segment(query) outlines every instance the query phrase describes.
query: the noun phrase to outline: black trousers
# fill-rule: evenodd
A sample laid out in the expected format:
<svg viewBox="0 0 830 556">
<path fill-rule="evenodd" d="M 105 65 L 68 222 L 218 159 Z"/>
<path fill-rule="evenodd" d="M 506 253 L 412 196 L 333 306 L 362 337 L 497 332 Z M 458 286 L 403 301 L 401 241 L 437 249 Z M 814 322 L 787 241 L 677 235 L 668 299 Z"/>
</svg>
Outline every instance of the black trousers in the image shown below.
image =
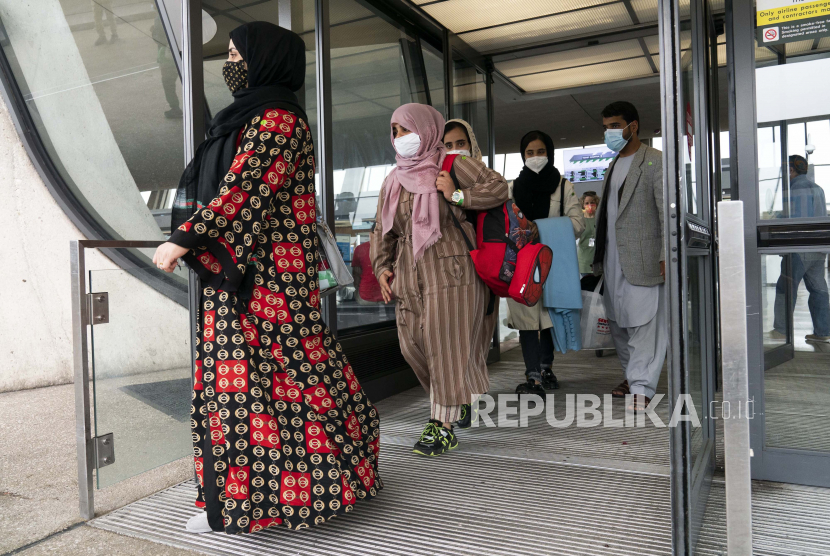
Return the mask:
<svg viewBox="0 0 830 556">
<path fill-rule="evenodd" d="M 541 382 L 541 372 L 543 368 L 550 368 L 554 360 L 554 344 L 551 329 L 538 331 L 519 330 L 519 336 L 522 352 L 526 367 L 526 375 L 528 379 L 536 380 Z"/>
</svg>

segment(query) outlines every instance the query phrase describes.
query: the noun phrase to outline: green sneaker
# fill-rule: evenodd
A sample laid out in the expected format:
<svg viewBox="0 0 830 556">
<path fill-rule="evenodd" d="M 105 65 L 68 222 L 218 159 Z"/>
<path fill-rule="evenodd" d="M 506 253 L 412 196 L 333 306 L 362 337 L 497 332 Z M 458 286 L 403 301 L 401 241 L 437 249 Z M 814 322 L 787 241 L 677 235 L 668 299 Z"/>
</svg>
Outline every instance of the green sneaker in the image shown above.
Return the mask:
<svg viewBox="0 0 830 556">
<path fill-rule="evenodd" d="M 458 441 L 452 429 L 445 428 L 440 421 L 430 419 L 414 448 L 412 452 L 427 456 L 437 456 L 454 449 L 458 446 Z"/>
</svg>

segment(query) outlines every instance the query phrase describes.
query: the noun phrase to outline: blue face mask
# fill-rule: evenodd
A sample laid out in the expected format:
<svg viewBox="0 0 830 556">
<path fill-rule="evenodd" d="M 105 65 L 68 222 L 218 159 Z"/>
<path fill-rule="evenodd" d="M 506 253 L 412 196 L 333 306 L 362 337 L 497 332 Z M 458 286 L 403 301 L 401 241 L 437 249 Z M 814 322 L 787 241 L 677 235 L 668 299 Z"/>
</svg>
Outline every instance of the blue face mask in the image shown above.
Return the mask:
<svg viewBox="0 0 830 556">
<path fill-rule="evenodd" d="M 630 139 L 625 139 L 623 136 L 623 131 L 628 128 L 631 124 L 622 129 L 611 129 L 605 130 L 605 134 L 604 137 L 606 146 L 611 150 L 615 152 L 619 152 L 626 146 Z"/>
</svg>

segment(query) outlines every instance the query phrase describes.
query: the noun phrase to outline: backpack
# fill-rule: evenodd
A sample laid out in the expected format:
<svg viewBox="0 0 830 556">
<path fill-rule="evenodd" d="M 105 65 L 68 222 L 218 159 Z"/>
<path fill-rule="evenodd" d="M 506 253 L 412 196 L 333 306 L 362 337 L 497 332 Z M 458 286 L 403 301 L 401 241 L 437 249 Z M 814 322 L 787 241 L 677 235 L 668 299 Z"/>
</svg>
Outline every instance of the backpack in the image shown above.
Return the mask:
<svg viewBox="0 0 830 556">
<path fill-rule="evenodd" d="M 455 225 L 461 232 L 469 249 L 477 273 L 495 296 L 508 297 L 526 306 L 534 306 L 539 300 L 552 263 L 552 252 L 549 247 L 532 239 L 533 233 L 529 221 L 512 201 L 508 201 L 502 205 L 483 211 L 468 211 L 468 219 L 476 224 L 476 247 L 470 241 L 453 211 L 449 211 Z M 447 155 L 441 169 L 449 172 L 457 187 L 458 181 L 452 166 L 457 155 Z M 487 315 L 491 313 L 494 300 L 492 297 Z"/>
</svg>

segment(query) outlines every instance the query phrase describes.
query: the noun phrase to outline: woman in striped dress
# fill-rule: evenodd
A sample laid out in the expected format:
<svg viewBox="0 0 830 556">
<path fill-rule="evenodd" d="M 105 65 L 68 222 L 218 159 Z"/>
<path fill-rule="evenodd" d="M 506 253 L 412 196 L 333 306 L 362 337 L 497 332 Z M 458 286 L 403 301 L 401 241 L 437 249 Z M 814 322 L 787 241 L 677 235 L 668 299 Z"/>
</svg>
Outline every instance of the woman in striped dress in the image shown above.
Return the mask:
<svg viewBox="0 0 830 556">
<path fill-rule="evenodd" d="M 385 300 L 395 299 L 398 330 L 403 355 L 430 396 L 431 406 L 430 418 L 414 449 L 416 453 L 432 456 L 443 454 L 459 445 L 451 424 L 459 419 L 462 405 L 470 403 L 472 396 L 487 392 L 489 382 L 485 357 L 481 349 L 488 291 L 476 272 L 462 233 L 474 241 L 475 230 L 465 217 L 464 210 L 485 210 L 507 202 L 508 185 L 500 175 L 471 157 L 456 157 L 453 166 L 457 186 L 449 174 L 440 170 L 447 151 L 442 143 L 445 121 L 432 106 L 408 104 L 396 109 L 391 120 L 391 139 L 397 154 L 397 166 L 386 179 L 379 195 L 378 213 L 382 222 L 371 235 L 371 259 Z M 451 209 L 462 224 L 463 232 L 453 225 Z M 455 206 L 450 204 L 458 187 Z"/>
</svg>

